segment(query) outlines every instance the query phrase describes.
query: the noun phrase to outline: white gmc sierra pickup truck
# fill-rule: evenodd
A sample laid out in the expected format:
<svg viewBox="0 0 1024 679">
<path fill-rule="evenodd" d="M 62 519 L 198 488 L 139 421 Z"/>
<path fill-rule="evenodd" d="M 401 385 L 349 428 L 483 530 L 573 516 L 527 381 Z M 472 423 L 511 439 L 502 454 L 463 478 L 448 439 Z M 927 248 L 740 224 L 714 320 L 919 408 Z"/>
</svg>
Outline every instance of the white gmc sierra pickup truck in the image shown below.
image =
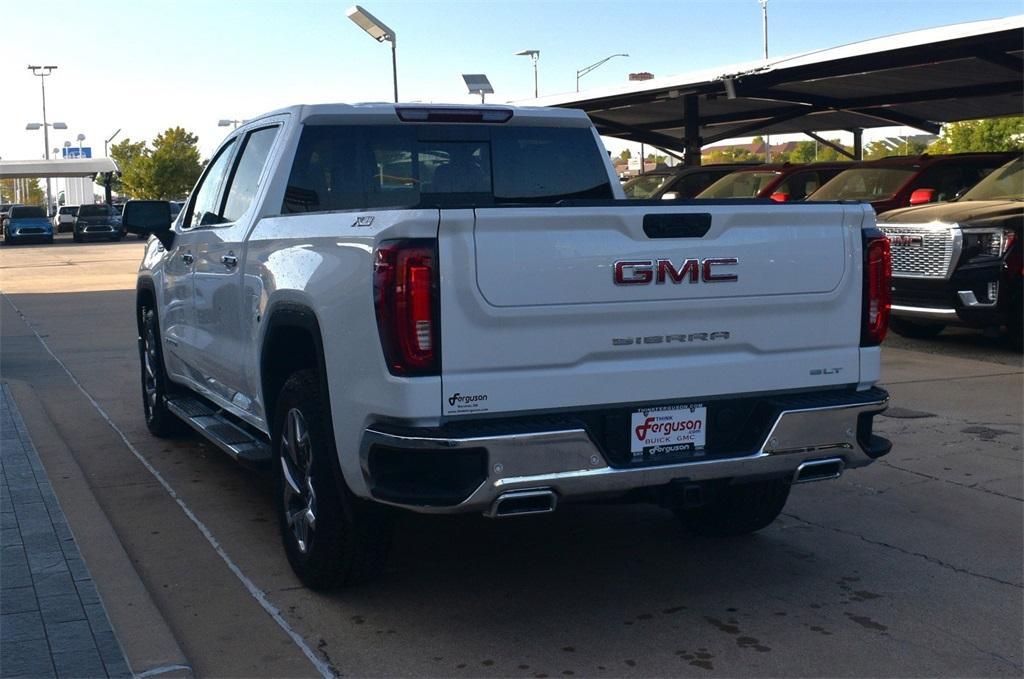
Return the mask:
<svg viewBox="0 0 1024 679">
<path fill-rule="evenodd" d="M 165 201 L 128 202 L 123 219 L 127 231 L 151 237 L 138 276 L 137 307 L 144 413 L 150 431 L 171 437 L 189 425 L 240 462 L 269 463 L 279 479 L 278 510 L 286 555 L 298 576 L 311 588 L 330 587 L 373 576 L 386 560 L 395 508 L 432 513 L 479 512 L 495 518 L 537 514 L 574 499 L 623 498 L 657 502 L 673 511 L 688 530 L 708 535 L 736 535 L 764 528 L 780 513 L 793 483 L 837 477 L 890 451 L 891 443 L 872 433 L 872 418 L 887 407 L 887 394 L 876 387 L 889 306 L 889 249 L 869 206 L 857 204 L 776 204 L 769 201 L 625 201 L 599 136 L 581 111 L 528 108 L 373 104 L 296 106 L 250 120 L 224 140 L 174 223 Z"/>
</svg>

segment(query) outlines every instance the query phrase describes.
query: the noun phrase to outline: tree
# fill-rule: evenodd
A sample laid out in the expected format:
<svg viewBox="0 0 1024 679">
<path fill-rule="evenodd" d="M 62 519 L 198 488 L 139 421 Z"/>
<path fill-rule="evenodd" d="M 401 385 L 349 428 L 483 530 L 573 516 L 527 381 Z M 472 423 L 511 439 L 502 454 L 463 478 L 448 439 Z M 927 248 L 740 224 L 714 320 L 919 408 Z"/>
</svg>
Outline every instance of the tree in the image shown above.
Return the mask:
<svg viewBox="0 0 1024 679">
<path fill-rule="evenodd" d="M 929 146 L 927 150 L 929 154 L 990 151 L 1017 151 L 1024 150 L 1024 117 L 1005 117 L 957 122 L 943 125 L 940 138 Z"/>
<path fill-rule="evenodd" d="M 198 137 L 179 127 L 166 129 L 153 140 L 151 149 L 143 142 L 132 142 L 129 138 L 111 148 L 111 154 L 121 170 L 121 187 L 126 194 L 138 199 L 179 199 L 187 195 L 194 185 L 203 169 L 197 145 Z"/>
<path fill-rule="evenodd" d="M 622 162 L 627 162 L 632 156 L 630 149 L 626 148 L 628 149 L 623 149 L 620 153 L 618 157 Z"/>
<path fill-rule="evenodd" d="M 17 182 L 23 181 L 22 187 L 23 191 L 19 197 L 19 203 L 27 205 L 37 205 L 42 206 L 46 204 L 45 194 L 38 179 L 21 180 L 11 179 L 0 180 L 0 194 L 1 202 L 7 202 L 11 203 L 15 202 L 16 192 L 15 186 Z"/>
<path fill-rule="evenodd" d="M 110 156 L 116 163 L 121 172 L 121 177 L 115 179 L 112 183 L 112 190 L 119 194 L 134 198 L 142 197 L 144 188 L 144 170 L 145 162 L 143 158 L 149 154 L 145 142 L 133 142 L 128 138 L 112 146 L 110 150 Z"/>
<path fill-rule="evenodd" d="M 147 157 L 148 173 L 147 187 L 149 195 L 145 197 L 160 199 L 175 199 L 184 197 L 190 192 L 202 171 L 203 167 L 197 145 L 198 137 L 178 127 L 168 129 L 154 139 L 152 153 Z"/>
</svg>

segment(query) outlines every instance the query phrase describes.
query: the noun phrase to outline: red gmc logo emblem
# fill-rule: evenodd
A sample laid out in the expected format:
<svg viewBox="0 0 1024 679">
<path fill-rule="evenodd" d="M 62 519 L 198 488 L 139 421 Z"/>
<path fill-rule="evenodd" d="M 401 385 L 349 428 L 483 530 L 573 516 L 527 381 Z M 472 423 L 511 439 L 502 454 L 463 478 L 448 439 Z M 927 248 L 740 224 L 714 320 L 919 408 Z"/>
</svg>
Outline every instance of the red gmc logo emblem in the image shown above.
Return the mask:
<svg viewBox="0 0 1024 679">
<path fill-rule="evenodd" d="M 896 235 L 890 237 L 891 244 L 895 246 L 910 247 L 923 247 L 923 236 Z"/>
<path fill-rule="evenodd" d="M 738 264 L 738 258 L 710 258 L 700 259 L 684 259 L 678 268 L 668 259 L 646 260 L 621 260 L 614 262 L 613 271 L 615 285 L 644 285 L 653 283 L 662 284 L 669 282 L 678 284 L 686 280 L 693 285 L 701 281 L 706 283 L 721 282 L 736 282 L 738 278 L 736 274 L 716 273 L 712 270 L 716 267 L 734 265 Z"/>
</svg>

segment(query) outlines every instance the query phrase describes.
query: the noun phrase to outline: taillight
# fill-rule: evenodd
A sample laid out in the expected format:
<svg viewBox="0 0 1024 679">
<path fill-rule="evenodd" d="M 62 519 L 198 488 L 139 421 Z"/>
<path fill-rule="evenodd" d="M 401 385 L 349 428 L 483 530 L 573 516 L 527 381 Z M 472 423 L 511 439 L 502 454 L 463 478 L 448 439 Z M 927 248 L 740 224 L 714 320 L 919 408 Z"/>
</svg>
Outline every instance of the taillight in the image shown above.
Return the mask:
<svg viewBox="0 0 1024 679">
<path fill-rule="evenodd" d="M 374 278 L 374 297 L 379 331 L 383 350 L 391 374 L 405 376 L 439 374 L 439 337 L 436 252 L 436 242 L 431 240 L 401 240 L 383 242 L 376 251 Z"/>
<path fill-rule="evenodd" d="M 891 281 L 892 273 L 891 254 L 889 241 L 881 231 L 874 229 L 864 232 L 864 267 L 863 304 L 861 334 L 861 346 L 876 346 L 884 340 L 887 332 L 891 305 Z"/>
</svg>

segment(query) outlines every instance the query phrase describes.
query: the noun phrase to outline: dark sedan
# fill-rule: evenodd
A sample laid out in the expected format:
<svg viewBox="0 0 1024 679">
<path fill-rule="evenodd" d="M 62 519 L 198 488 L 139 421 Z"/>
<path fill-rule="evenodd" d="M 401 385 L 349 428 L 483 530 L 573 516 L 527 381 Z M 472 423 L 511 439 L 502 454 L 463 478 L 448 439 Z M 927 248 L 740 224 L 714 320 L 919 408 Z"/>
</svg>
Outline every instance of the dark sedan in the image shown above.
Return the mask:
<svg viewBox="0 0 1024 679">
<path fill-rule="evenodd" d="M 95 204 L 93 205 L 80 205 L 76 213 L 73 230 L 73 238 L 75 242 L 82 242 L 87 240 L 102 239 L 120 241 L 124 234 L 119 213 L 115 206 L 104 204 Z"/>
</svg>

